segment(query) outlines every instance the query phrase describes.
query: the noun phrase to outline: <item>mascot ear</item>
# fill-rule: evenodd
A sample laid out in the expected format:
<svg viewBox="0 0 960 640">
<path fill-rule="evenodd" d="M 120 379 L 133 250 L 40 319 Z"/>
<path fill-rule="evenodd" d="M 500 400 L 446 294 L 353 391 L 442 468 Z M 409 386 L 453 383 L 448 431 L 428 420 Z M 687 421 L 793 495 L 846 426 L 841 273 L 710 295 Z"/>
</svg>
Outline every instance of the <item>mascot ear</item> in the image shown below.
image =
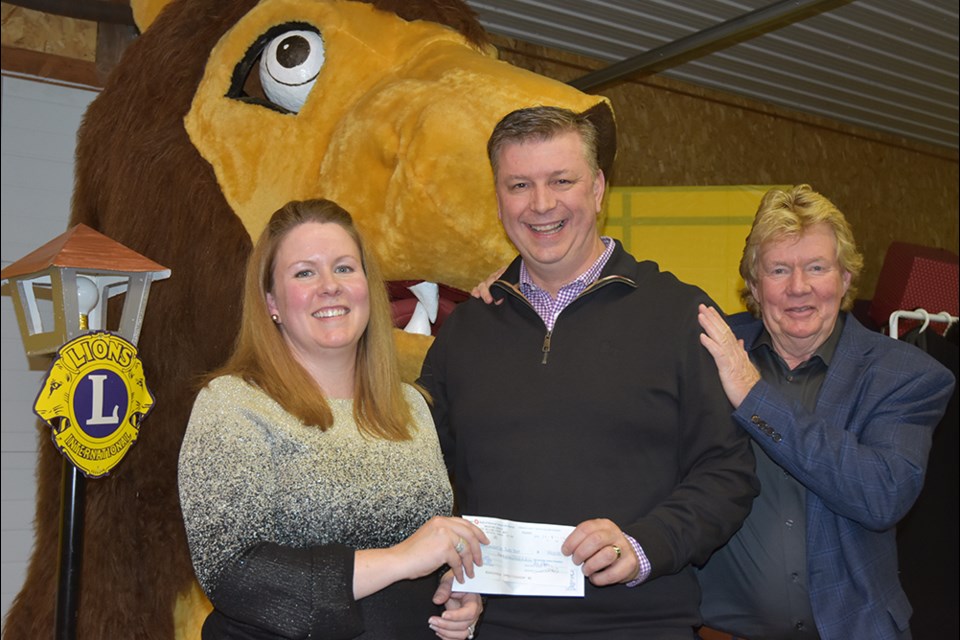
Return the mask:
<svg viewBox="0 0 960 640">
<path fill-rule="evenodd" d="M 141 33 L 145 32 L 153 22 L 164 7 L 173 0 L 130 0 L 130 3 L 136 25 Z"/>
<path fill-rule="evenodd" d="M 600 105 L 596 105 L 583 113 L 597 128 L 598 136 L 597 144 L 598 158 L 598 166 L 604 174 L 609 187 L 613 174 L 614 162 L 617 150 L 616 124 L 612 110 Z"/>
</svg>

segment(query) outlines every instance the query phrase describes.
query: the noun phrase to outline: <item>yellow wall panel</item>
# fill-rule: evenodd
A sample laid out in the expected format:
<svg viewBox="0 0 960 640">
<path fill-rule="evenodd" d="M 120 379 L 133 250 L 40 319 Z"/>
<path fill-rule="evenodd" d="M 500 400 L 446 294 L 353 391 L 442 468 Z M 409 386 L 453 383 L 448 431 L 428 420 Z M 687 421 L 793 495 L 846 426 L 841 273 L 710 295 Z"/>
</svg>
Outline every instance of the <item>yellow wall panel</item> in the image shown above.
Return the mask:
<svg viewBox="0 0 960 640">
<path fill-rule="evenodd" d="M 738 296 L 742 282 L 737 272 L 744 243 L 762 195 L 773 186 L 745 185 L 740 186 L 685 187 L 613 187 L 609 192 L 605 209 L 606 216 L 603 233 L 620 240 L 628 251 L 638 259 L 652 260 L 684 281 L 701 287 L 728 313 L 745 310 Z"/>
</svg>

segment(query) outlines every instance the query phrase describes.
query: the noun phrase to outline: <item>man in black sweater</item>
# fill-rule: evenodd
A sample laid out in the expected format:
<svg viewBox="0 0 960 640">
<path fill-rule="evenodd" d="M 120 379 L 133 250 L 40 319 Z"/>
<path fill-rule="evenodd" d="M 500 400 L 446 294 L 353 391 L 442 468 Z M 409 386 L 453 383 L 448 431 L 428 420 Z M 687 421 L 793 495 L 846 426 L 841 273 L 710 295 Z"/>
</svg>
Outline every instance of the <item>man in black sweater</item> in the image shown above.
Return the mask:
<svg viewBox="0 0 960 640">
<path fill-rule="evenodd" d="M 700 345 L 695 309 L 709 297 L 648 262 L 636 262 L 616 241 L 598 235 L 597 224 L 606 182 L 597 162 L 596 131 L 586 116 L 551 107 L 537 107 L 509 113 L 496 127 L 488 144 L 502 225 L 521 254 L 489 288 L 498 305 L 471 299 L 459 306 L 445 323 L 426 359 L 420 382 L 432 394 L 434 419 L 462 513 L 575 526 L 560 550 L 581 566 L 587 581 L 585 598 L 490 597 L 481 628 L 484 640 L 555 637 L 612 640 L 642 638 L 690 640 L 699 624 L 699 589 L 690 564 L 703 562 L 733 534 L 747 514 L 757 489 L 753 456 L 744 435 L 735 427 L 711 357 Z"/>
</svg>

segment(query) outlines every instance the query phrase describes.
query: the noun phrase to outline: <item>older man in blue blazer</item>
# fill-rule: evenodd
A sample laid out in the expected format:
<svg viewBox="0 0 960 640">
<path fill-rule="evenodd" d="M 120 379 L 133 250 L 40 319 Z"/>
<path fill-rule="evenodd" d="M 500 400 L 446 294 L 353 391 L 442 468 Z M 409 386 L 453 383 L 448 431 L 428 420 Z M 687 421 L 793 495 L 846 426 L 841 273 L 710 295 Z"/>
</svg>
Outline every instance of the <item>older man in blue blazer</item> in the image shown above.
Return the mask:
<svg viewBox="0 0 960 640">
<path fill-rule="evenodd" d="M 714 308 L 700 306 L 701 341 L 713 356 L 737 423 L 752 436 L 762 490 L 741 530 L 699 571 L 705 624 L 735 637 L 762 640 L 819 638 L 829 640 L 910 638 L 909 621 L 912 610 L 898 580 L 895 525 L 909 510 L 922 488 L 933 429 L 943 414 L 955 382 L 952 374 L 916 347 L 867 330 L 849 313 L 862 262 L 844 215 L 826 198 L 803 185 L 787 191 L 773 190 L 764 196 L 749 236 L 739 270 L 746 284 L 742 296 L 753 317 L 731 319 L 732 330 Z"/>
</svg>

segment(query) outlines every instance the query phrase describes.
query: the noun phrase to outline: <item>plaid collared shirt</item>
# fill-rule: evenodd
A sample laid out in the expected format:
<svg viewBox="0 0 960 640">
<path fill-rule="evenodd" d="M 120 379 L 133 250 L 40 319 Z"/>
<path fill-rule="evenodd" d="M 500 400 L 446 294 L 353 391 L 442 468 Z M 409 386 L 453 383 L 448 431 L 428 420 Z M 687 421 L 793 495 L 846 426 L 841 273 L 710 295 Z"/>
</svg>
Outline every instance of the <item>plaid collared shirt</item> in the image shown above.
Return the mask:
<svg viewBox="0 0 960 640">
<path fill-rule="evenodd" d="M 615 244 L 610 237 L 603 236 L 601 239 L 606 249 L 587 270 L 571 282 L 560 287 L 556 298 L 552 297 L 549 292 L 545 291 L 534 283 L 526 267 L 525 262 L 521 261 L 519 281 L 520 291 L 543 320 L 548 331 L 552 331 L 557 318 L 563 310 L 585 290 L 588 286 L 597 280 L 602 270 L 612 254 Z"/>
</svg>

